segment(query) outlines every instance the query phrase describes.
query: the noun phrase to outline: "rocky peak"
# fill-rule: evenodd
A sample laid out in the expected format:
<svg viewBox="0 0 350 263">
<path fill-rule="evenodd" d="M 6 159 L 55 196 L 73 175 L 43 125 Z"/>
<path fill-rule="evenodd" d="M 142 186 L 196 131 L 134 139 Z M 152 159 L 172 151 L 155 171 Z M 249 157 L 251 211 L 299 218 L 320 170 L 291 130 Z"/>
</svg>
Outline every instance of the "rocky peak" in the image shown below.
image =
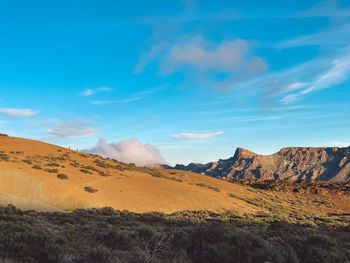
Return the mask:
<svg viewBox="0 0 350 263">
<path fill-rule="evenodd" d="M 235 152 L 234 157 L 235 160 L 242 159 L 250 159 L 257 155 L 257 154 L 250 151 L 246 149 L 242 148 L 240 148 L 238 147 Z"/>
<path fill-rule="evenodd" d="M 220 159 L 217 163 L 199 164 L 191 164 L 187 166 L 177 166 L 176 169 L 190 170 L 195 172 L 202 173 L 215 177 L 237 178 L 244 179 L 280 179 L 297 180 L 304 179 L 308 180 L 337 181 L 350 181 L 350 147 L 341 148 L 335 147 L 323 147 L 318 148 L 312 147 L 286 147 L 271 155 L 260 155 L 243 148 L 237 148 L 233 157 L 225 160 Z"/>
</svg>

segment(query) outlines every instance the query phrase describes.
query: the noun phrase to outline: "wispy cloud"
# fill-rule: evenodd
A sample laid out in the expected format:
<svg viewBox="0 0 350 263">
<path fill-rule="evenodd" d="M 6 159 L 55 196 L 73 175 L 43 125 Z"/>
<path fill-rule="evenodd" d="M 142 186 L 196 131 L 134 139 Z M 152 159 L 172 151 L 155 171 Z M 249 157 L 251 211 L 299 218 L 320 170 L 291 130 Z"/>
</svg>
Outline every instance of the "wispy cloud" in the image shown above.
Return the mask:
<svg viewBox="0 0 350 263">
<path fill-rule="evenodd" d="M 101 87 L 94 89 L 86 89 L 83 91 L 79 93 L 79 95 L 84 96 L 91 96 L 96 94 L 96 93 L 109 91 L 113 90 L 110 87 L 104 86 L 102 87 Z"/>
<path fill-rule="evenodd" d="M 160 118 L 159 117 L 157 114 L 156 116 L 152 116 L 147 118 L 139 119 L 132 122 L 133 124 L 137 124 L 146 123 L 153 121 Z"/>
<path fill-rule="evenodd" d="M 81 120 L 71 121 L 65 122 L 56 120 L 54 125 L 53 127 L 48 129 L 47 132 L 50 135 L 45 139 L 64 138 L 75 138 L 92 137 L 97 135 L 98 134 L 98 130 L 93 127 L 94 123 L 90 121 L 85 120 Z"/>
<path fill-rule="evenodd" d="M 6 108 L 0 108 L 0 114 L 4 115 L 11 118 L 16 118 L 29 117 L 33 117 L 37 116 L 40 112 L 39 111 L 35 111 L 31 109 L 24 109 Z"/>
<path fill-rule="evenodd" d="M 106 100 L 92 101 L 91 103 L 95 105 L 99 105 L 116 104 L 123 104 L 132 102 L 137 101 L 142 99 L 142 97 L 134 97 L 130 98 L 121 100 Z"/>
<path fill-rule="evenodd" d="M 112 88 L 104 86 L 103 87 L 99 87 L 98 90 L 101 91 L 111 91 L 112 89 Z"/>
<path fill-rule="evenodd" d="M 291 103 L 298 100 L 302 96 L 315 91 L 320 90 L 334 86 L 343 82 L 349 77 L 350 73 L 350 45 L 343 50 L 343 52 L 337 58 L 333 59 L 330 63 L 330 68 L 322 72 L 318 75 L 312 81 L 300 84 L 302 90 L 295 93 L 289 94 L 283 97 L 280 101 L 283 103 Z"/>
<path fill-rule="evenodd" d="M 78 93 L 82 96 L 90 96 L 94 94 L 94 93 L 92 89 L 86 89 L 80 93 Z"/>
<path fill-rule="evenodd" d="M 280 43 L 276 46 L 280 48 L 285 48 L 301 46 L 315 46 L 344 45 L 348 45 L 350 40 L 350 24 L 347 18 L 350 17 L 350 6 L 344 7 L 341 6 L 339 0 L 325 0 L 317 3 L 312 7 L 297 14 L 297 17 L 308 18 L 322 17 L 327 18 L 331 21 L 330 26 L 321 29 L 317 32 L 311 34 L 299 36 L 292 39 L 289 39 Z"/>
<path fill-rule="evenodd" d="M 346 23 L 338 25 L 328 28 L 322 30 L 322 31 L 312 34 L 296 37 L 297 38 L 287 40 L 277 44 L 277 48 L 285 48 L 301 46 L 314 46 L 337 45 L 345 45 L 349 43 L 350 39 L 350 23 Z"/>
<path fill-rule="evenodd" d="M 331 88 L 344 82 L 349 79 L 350 71 L 350 45 L 344 48 L 338 49 L 324 56 L 315 58 L 295 66 L 282 70 L 268 73 L 256 78 L 238 83 L 231 83 L 227 90 L 234 91 L 240 90 L 240 95 L 246 97 L 258 96 L 262 110 L 271 110 L 276 102 L 283 104 L 289 104 L 298 102 L 310 93 L 328 88 Z M 233 99 L 226 95 L 226 102 Z"/>
<path fill-rule="evenodd" d="M 301 17 L 345 17 L 350 16 L 350 7 L 341 7 L 339 1 L 337 0 L 327 0 L 325 1 L 321 1 L 317 3 L 310 8 L 299 13 L 298 15 Z"/>
<path fill-rule="evenodd" d="M 342 147 L 348 147 L 350 146 L 350 142 L 334 141 L 330 142 L 325 144 L 325 146 Z"/>
<path fill-rule="evenodd" d="M 245 118 L 239 117 L 234 117 L 218 118 L 211 120 L 214 121 L 227 121 L 235 123 L 238 122 L 252 122 L 267 121 L 283 119 L 292 116 L 290 115 L 275 115 L 273 116 L 255 117 L 249 117 Z"/>
<path fill-rule="evenodd" d="M 211 137 L 221 135 L 224 133 L 221 131 L 217 131 L 219 132 L 207 133 L 184 133 L 169 135 L 174 138 L 187 139 L 202 139 Z"/>
</svg>

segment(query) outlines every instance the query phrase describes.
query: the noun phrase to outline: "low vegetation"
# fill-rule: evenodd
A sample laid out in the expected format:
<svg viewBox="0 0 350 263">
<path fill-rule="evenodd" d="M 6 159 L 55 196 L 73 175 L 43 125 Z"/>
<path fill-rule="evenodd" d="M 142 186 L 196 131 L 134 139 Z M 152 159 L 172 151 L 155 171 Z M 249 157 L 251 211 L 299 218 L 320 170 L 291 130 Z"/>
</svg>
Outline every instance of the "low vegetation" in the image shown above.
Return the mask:
<svg viewBox="0 0 350 263">
<path fill-rule="evenodd" d="M 199 183 L 195 185 L 206 188 L 214 191 L 219 192 L 221 191 L 219 188 L 215 187 L 202 183 Z"/>
<path fill-rule="evenodd" d="M 257 262 L 306 263 L 313 262 L 336 263 L 349 262 L 350 256 L 349 216 L 341 215 L 330 217 L 321 217 L 314 215 L 287 215 L 289 220 L 284 220 L 275 215 L 264 214 L 250 215 L 242 215 L 230 211 L 220 214 L 203 211 L 191 212 L 187 211 L 170 214 L 155 213 L 138 214 L 125 211 L 118 211 L 108 207 L 99 209 L 79 210 L 68 213 L 55 212 L 49 213 L 43 213 L 32 211 L 21 211 L 12 206 L 0 207 L 0 260 L 13 263 L 22 262 L 59 262 L 63 263 L 98 262 L 152 262 L 156 263 L 163 262 L 227 263 L 234 262 L 253 263 Z M 312 220 L 316 225 L 305 224 L 304 220 Z"/>
</svg>

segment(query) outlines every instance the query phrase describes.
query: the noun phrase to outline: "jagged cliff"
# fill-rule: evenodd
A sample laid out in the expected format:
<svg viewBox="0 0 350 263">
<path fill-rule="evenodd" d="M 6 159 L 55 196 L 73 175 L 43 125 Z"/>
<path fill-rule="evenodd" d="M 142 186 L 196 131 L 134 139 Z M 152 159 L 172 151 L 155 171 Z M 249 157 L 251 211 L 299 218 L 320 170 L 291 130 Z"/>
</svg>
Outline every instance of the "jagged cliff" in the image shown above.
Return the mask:
<svg viewBox="0 0 350 263">
<path fill-rule="evenodd" d="M 299 147 L 290 147 L 281 149 L 280 151 L 271 155 L 259 155 L 243 148 L 237 148 L 234 156 L 228 159 L 205 164 L 196 164 L 192 163 L 187 166 L 181 165 L 177 165 L 173 168 L 201 173 L 215 177 L 237 178 L 246 179 L 282 179 L 297 180 L 304 179 L 309 180 L 332 181 L 350 181 L 350 146 L 345 148 L 331 147 L 327 148 Z"/>
</svg>

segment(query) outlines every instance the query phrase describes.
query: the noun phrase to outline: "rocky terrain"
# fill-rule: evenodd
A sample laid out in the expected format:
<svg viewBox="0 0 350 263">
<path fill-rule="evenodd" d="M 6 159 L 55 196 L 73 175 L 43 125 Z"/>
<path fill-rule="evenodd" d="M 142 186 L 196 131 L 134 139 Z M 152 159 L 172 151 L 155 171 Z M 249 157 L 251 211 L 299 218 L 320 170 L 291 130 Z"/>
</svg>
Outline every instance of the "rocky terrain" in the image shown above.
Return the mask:
<svg viewBox="0 0 350 263">
<path fill-rule="evenodd" d="M 205 174 L 214 177 L 223 177 L 229 179 L 235 178 L 244 179 L 259 179 L 268 180 L 275 179 L 298 180 L 314 180 L 321 181 L 350 182 L 350 146 L 344 148 L 332 147 L 334 148 L 290 147 L 281 149 L 280 151 L 271 155 L 260 155 L 242 148 L 237 148 L 234 156 L 228 159 L 205 164 L 196 164 L 192 163 L 187 166 L 181 165 L 177 165 L 173 168 L 182 170 Z"/>
</svg>

